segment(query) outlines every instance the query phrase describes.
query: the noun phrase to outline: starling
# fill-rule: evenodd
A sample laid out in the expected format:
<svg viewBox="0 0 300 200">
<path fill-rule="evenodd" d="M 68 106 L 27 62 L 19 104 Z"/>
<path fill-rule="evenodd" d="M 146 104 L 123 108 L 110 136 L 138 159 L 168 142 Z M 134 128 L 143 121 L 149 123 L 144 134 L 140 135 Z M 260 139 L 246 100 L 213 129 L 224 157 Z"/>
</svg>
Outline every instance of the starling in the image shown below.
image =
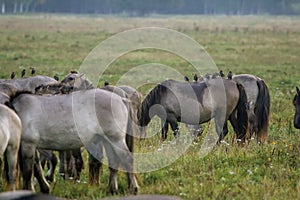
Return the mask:
<svg viewBox="0 0 300 200">
<path fill-rule="evenodd" d="M 24 68 L 21 73 L 21 74 L 22 79 L 25 75 L 26 71 Z"/>
<path fill-rule="evenodd" d="M 59 81 L 59 77 L 56 75 L 55 74 L 53 78 L 57 81 Z"/>
<path fill-rule="evenodd" d="M 104 86 L 108 86 L 109 84 L 109 82 L 105 81 L 104 84 Z"/>
<path fill-rule="evenodd" d="M 31 75 L 34 75 L 35 73 L 35 69 L 32 67 L 30 67 L 31 71 Z"/>
<path fill-rule="evenodd" d="M 189 78 L 186 76 L 184 76 L 184 80 L 188 82 L 189 82 Z"/>
<path fill-rule="evenodd" d="M 232 72 L 230 70 L 227 76 L 227 78 L 231 80 L 232 78 Z"/>
<path fill-rule="evenodd" d="M 10 76 L 11 79 L 14 79 L 15 76 L 15 72 L 12 72 Z"/>
<path fill-rule="evenodd" d="M 198 78 L 197 74 L 194 74 L 194 81 L 197 82 L 198 80 Z"/>
<path fill-rule="evenodd" d="M 221 69 L 219 73 L 222 78 L 225 76 L 223 72 L 223 69 L 222 71 Z"/>
</svg>

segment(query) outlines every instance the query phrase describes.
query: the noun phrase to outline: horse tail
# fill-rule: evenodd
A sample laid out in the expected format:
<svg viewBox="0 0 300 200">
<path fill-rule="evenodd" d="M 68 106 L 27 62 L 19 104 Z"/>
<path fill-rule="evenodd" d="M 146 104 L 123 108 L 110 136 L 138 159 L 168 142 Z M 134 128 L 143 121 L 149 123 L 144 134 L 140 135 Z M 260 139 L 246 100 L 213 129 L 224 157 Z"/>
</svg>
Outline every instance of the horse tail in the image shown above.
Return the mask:
<svg viewBox="0 0 300 200">
<path fill-rule="evenodd" d="M 263 142 L 266 140 L 268 133 L 269 122 L 270 106 L 270 96 L 269 91 L 267 86 L 263 80 L 258 80 L 257 83 L 258 89 L 259 91 L 255 107 L 254 112 L 256 117 L 257 127 L 257 140 L 261 142 Z"/>
<path fill-rule="evenodd" d="M 241 84 L 237 83 L 237 87 L 240 93 L 238 102 L 237 107 L 237 129 L 238 133 L 237 135 L 237 139 L 241 139 L 244 142 L 246 138 L 246 136 L 248 125 L 248 121 L 247 102 L 247 96 L 244 88 Z"/>
</svg>

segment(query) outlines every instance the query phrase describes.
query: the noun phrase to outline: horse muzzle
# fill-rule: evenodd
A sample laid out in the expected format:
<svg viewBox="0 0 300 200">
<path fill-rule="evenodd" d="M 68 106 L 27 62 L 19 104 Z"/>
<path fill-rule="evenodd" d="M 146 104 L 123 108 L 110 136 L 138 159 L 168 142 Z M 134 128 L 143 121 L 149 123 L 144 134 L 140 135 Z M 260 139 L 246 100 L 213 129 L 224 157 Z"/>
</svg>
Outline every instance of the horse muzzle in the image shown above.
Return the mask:
<svg viewBox="0 0 300 200">
<path fill-rule="evenodd" d="M 294 120 L 294 126 L 296 129 L 300 129 L 300 113 L 299 115 L 295 115 Z"/>
</svg>

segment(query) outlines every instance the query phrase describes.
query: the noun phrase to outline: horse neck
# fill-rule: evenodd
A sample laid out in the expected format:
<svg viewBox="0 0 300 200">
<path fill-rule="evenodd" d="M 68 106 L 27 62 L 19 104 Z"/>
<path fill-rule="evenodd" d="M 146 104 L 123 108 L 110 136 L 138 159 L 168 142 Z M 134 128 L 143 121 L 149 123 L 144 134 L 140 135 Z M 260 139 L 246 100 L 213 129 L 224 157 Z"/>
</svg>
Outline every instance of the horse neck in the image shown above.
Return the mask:
<svg viewBox="0 0 300 200">
<path fill-rule="evenodd" d="M 151 119 L 149 115 L 149 111 L 151 107 L 152 106 L 160 103 L 162 89 L 163 90 L 165 87 L 161 85 L 157 85 L 154 89 L 150 91 L 150 92 L 146 97 L 142 103 L 140 109 L 138 109 L 138 114 L 140 125 L 145 126 L 146 126 L 150 123 Z"/>
<path fill-rule="evenodd" d="M 92 83 L 87 80 L 82 80 L 80 85 L 78 89 L 77 87 L 78 90 L 90 89 L 94 89 L 95 88 Z"/>
</svg>

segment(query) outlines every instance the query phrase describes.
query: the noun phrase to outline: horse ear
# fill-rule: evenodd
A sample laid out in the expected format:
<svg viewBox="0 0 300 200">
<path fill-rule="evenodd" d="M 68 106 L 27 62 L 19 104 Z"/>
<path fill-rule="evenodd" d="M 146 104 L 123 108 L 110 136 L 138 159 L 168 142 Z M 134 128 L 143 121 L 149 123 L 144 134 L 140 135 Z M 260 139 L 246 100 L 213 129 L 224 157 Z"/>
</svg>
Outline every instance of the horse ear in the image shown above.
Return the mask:
<svg viewBox="0 0 300 200">
<path fill-rule="evenodd" d="M 79 78 L 81 78 L 85 76 L 85 74 L 81 74 L 80 73 Z"/>
<path fill-rule="evenodd" d="M 300 95 L 300 91 L 298 87 L 296 87 L 297 94 Z"/>
</svg>

